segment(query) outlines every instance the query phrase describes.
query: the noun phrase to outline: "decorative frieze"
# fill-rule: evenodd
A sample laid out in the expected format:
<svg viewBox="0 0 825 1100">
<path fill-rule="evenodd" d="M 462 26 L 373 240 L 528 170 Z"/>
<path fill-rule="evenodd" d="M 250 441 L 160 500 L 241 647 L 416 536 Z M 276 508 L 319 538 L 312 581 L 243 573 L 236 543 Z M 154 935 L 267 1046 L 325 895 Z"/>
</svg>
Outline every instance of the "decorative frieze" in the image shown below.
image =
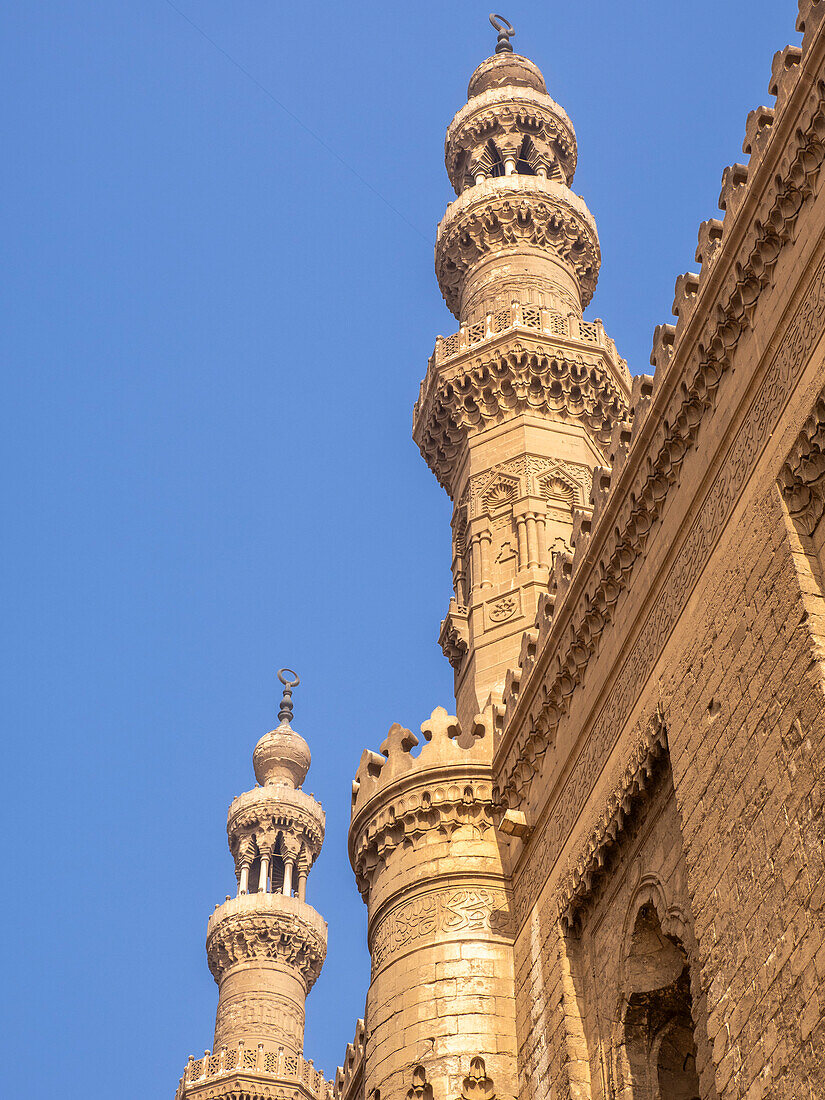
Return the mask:
<svg viewBox="0 0 825 1100">
<path fill-rule="evenodd" d="M 513 931 L 507 895 L 501 890 L 472 886 L 439 890 L 416 897 L 395 907 L 377 921 L 370 943 L 373 973 L 400 952 L 427 939 L 452 935 L 465 936 L 469 933 L 482 932 L 511 937 Z"/>
</svg>

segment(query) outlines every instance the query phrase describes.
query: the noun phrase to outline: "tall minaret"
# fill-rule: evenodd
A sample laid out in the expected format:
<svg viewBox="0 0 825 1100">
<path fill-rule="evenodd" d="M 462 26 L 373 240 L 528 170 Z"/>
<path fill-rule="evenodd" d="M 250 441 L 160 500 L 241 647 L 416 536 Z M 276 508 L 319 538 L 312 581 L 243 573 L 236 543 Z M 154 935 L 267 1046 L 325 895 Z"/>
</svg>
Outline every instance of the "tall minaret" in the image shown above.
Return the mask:
<svg viewBox="0 0 825 1100">
<path fill-rule="evenodd" d="M 307 742 L 291 728 L 293 688 L 300 682 L 293 670 L 283 669 L 277 674 L 284 688 L 279 714 L 280 724 L 257 742 L 252 762 L 259 785 L 234 799 L 230 806 L 227 823 L 228 842 L 235 862 L 237 896 L 216 907 L 208 922 L 206 946 L 209 966 L 219 988 L 213 1052 L 189 1061 L 176 1098 L 218 1098 L 259 1093 L 252 1086 L 287 1085 L 290 1095 L 326 1100 L 332 1086 L 303 1057 L 305 1000 L 322 968 L 326 953 L 327 927 L 321 916 L 306 902 L 307 876 L 323 844 L 325 815 L 315 798 L 301 789 L 312 760 Z"/>
<path fill-rule="evenodd" d="M 498 15 L 490 17 L 499 34 L 495 55 L 482 62 L 470 78 L 467 101 L 446 130 L 446 169 L 457 196 L 439 224 L 435 252 L 436 272 L 444 298 L 461 325 L 459 333 L 437 340 L 414 412 L 413 435 L 425 459 L 453 501 L 453 576 L 455 595 L 441 629 L 441 643 L 454 668 L 458 717 L 463 727 L 503 688 L 507 670 L 517 663 L 523 632 L 534 623 L 539 595 L 547 590 L 551 568 L 569 551 L 576 510 L 587 511 L 594 469 L 605 465 L 613 426 L 624 418 L 630 393 L 630 374 L 600 322 L 584 322 L 582 314 L 593 295 L 601 262 L 595 223 L 583 200 L 571 191 L 577 157 L 576 135 L 567 114 L 547 93 L 544 78 L 533 62 L 511 50 L 512 27 Z"/>
</svg>

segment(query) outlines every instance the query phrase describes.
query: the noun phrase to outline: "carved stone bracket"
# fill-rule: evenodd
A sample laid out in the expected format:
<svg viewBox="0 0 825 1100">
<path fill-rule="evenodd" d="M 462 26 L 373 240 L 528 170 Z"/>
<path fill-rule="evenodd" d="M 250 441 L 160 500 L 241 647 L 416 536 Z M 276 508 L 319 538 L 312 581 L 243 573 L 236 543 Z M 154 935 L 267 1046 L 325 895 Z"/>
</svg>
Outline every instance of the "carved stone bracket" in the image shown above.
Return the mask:
<svg viewBox="0 0 825 1100">
<path fill-rule="evenodd" d="M 487 1074 L 484 1059 L 480 1056 L 476 1056 L 471 1060 L 469 1073 L 462 1082 L 461 1100 L 496 1100 L 496 1093 L 492 1079 Z"/>
<path fill-rule="evenodd" d="M 779 483 L 791 516 L 804 535 L 813 535 L 825 511 L 825 389 L 818 396 L 812 412 L 795 442 L 787 459 L 780 472 Z"/>
<path fill-rule="evenodd" d="M 559 919 L 566 931 L 571 931 L 578 914 L 595 891 L 599 877 L 608 865 L 612 848 L 617 844 L 639 806 L 648 798 L 654 786 L 657 774 L 668 755 L 667 734 L 662 717 L 658 712 L 650 728 L 646 730 L 635 746 L 630 759 L 617 784 L 607 801 L 602 814 L 583 845 L 581 852 L 559 887 L 557 908 Z"/>
<path fill-rule="evenodd" d="M 419 1065 L 414 1068 L 412 1076 L 411 1086 L 407 1093 L 407 1100 L 433 1100 L 433 1090 L 427 1079 L 426 1071 L 423 1066 Z"/>
<path fill-rule="evenodd" d="M 210 921 L 207 937 L 207 955 L 210 971 L 217 982 L 233 964 L 255 960 L 277 961 L 295 968 L 302 976 L 309 991 L 320 973 L 326 954 L 326 938 L 319 928 L 302 918 L 295 905 L 283 910 L 272 908 L 259 910 L 233 911 L 236 907 L 233 902 L 228 902 L 232 907 L 224 916 L 219 909 Z M 264 898 L 272 898 L 278 895 L 264 895 Z"/>
<path fill-rule="evenodd" d="M 436 248 L 436 274 L 445 300 L 453 315 L 459 316 L 461 290 L 468 272 L 482 259 L 510 246 L 531 247 L 555 253 L 561 263 L 573 273 L 578 284 L 583 308 L 590 303 L 597 283 L 601 257 L 595 223 L 584 202 L 559 182 L 534 176 L 513 175 L 492 180 L 466 191 L 450 205 L 439 227 Z"/>
<path fill-rule="evenodd" d="M 455 599 L 451 599 L 448 614 L 442 622 L 438 639 L 445 656 L 449 661 L 455 671 L 459 671 L 468 651 L 469 639 L 468 614 L 467 609 L 459 606 Z"/>
</svg>

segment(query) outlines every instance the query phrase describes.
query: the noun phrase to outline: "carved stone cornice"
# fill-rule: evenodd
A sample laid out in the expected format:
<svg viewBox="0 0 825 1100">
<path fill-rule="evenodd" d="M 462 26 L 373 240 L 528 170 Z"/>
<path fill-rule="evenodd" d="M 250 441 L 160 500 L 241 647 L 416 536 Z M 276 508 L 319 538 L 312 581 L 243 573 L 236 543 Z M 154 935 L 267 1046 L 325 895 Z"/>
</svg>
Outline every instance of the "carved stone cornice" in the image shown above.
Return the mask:
<svg viewBox="0 0 825 1100">
<path fill-rule="evenodd" d="M 307 851 L 313 862 L 320 852 L 324 838 L 325 818 L 323 809 L 313 797 L 301 790 L 275 785 L 255 788 L 235 798 L 228 809 L 227 830 L 229 845 L 237 864 L 245 843 L 251 838 L 258 847 L 268 846 L 276 840 L 279 834 L 296 842 Z"/>
<path fill-rule="evenodd" d="M 442 367 L 430 364 L 414 414 L 413 437 L 434 475 L 452 497 L 454 489 L 452 482 L 464 442 L 470 433 L 484 430 L 525 412 L 561 422 L 580 422 L 606 451 L 616 422 L 626 419 L 628 393 L 616 367 L 609 363 L 606 351 L 571 339 L 563 340 L 520 330 L 514 330 L 473 353 L 455 357 Z"/>
<path fill-rule="evenodd" d="M 779 483 L 791 517 L 802 532 L 807 535 L 813 535 L 825 511 L 825 388 L 818 396 L 812 412 L 798 436 L 780 472 Z"/>
<path fill-rule="evenodd" d="M 607 869 L 612 851 L 626 832 L 634 816 L 651 795 L 668 757 L 667 733 L 661 714 L 657 713 L 649 728 L 645 730 L 634 746 L 627 764 L 605 803 L 601 814 L 581 846 L 580 851 L 555 891 L 558 918 L 566 930 L 572 928 L 579 912 L 593 895 L 601 875 Z"/>
<path fill-rule="evenodd" d="M 436 276 L 448 307 L 458 318 L 462 285 L 468 272 L 487 256 L 510 248 L 532 248 L 552 252 L 574 276 L 578 285 L 583 308 L 589 303 L 595 290 L 601 258 L 595 222 L 584 202 L 564 185 L 556 181 L 530 175 L 512 175 L 490 179 L 467 190 L 449 206 L 438 228 L 435 255 Z"/>
<path fill-rule="evenodd" d="M 408 789 L 401 783 L 397 790 L 387 790 L 380 804 L 373 808 L 373 812 L 360 815 L 350 828 L 350 857 L 358 886 L 363 896 L 368 893 L 373 877 L 393 851 L 403 846 L 416 849 L 438 834 L 447 839 L 460 828 L 470 829 L 475 836 L 482 837 L 494 826 L 494 807 L 489 765 L 469 764 L 463 767 L 444 768 Z"/>
<path fill-rule="evenodd" d="M 217 908 L 209 919 L 206 945 L 209 968 L 217 983 L 233 965 L 255 961 L 276 962 L 294 969 L 302 976 L 308 993 L 321 971 L 326 953 L 326 924 L 316 911 L 296 898 L 263 892 L 234 898 Z"/>
<path fill-rule="evenodd" d="M 670 344 L 663 344 L 657 361 L 656 384 L 649 412 L 635 423 L 619 476 L 607 480 L 611 491 L 595 499 L 591 535 L 575 553 L 565 598 L 540 607 L 536 625 L 539 631 L 538 654 L 524 675 L 516 674 L 505 696 L 505 729 L 495 765 L 502 798 L 507 805 L 520 805 L 591 658 L 596 653 L 619 596 L 627 587 L 688 452 L 694 450 L 701 421 L 713 408 L 720 381 L 730 371 L 740 337 L 750 328 L 761 294 L 770 286 L 780 252 L 793 241 L 800 212 L 814 194 L 825 153 L 825 84 L 798 80 L 800 51 L 789 47 L 775 59 L 773 86 L 778 96 L 775 120 L 767 126 L 753 173 L 727 173 L 720 203 L 725 210 L 724 232 L 712 261 L 703 263 L 697 291 L 686 297 Z M 800 354 L 813 338 L 807 318 L 799 316 L 782 356 Z M 810 39 L 805 53 L 816 73 L 825 55 L 821 36 Z M 808 311 L 819 311 L 822 303 L 816 290 Z"/>
<path fill-rule="evenodd" d="M 576 135 L 572 124 L 564 109 L 545 93 L 526 87 L 505 86 L 488 90 L 473 98 L 456 114 L 447 131 L 445 142 L 445 162 L 449 178 L 457 194 L 462 192 L 466 184 L 474 183 L 472 167 L 478 163 L 488 140 L 509 143 L 516 152 L 525 136 L 529 137 L 539 153 L 541 162 L 551 176 L 554 163 L 561 172 L 561 181 L 569 186 L 575 175 L 577 156 Z"/>
</svg>

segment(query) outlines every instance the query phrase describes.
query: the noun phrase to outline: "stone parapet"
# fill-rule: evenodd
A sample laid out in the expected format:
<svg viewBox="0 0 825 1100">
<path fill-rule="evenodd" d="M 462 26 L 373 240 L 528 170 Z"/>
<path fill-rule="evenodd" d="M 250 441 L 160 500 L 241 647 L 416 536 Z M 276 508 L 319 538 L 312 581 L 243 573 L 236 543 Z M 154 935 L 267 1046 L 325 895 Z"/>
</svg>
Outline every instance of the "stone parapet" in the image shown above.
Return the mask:
<svg viewBox="0 0 825 1100">
<path fill-rule="evenodd" d="M 292 1100 L 332 1100 L 332 1086 L 316 1068 L 311 1060 L 307 1061 L 299 1054 L 288 1054 L 281 1049 L 269 1050 L 262 1043 L 250 1048 L 241 1041 L 235 1046 L 222 1048 L 213 1052 L 207 1050 L 201 1058 L 190 1057 L 178 1087 L 175 1100 L 227 1100 L 241 1096 L 258 1100 L 288 1096 Z"/>
<path fill-rule="evenodd" d="M 438 366 L 470 349 L 477 353 L 482 351 L 482 345 L 492 341 L 500 334 L 523 328 L 529 332 L 537 331 L 573 344 L 597 345 L 606 348 L 615 365 L 616 373 L 630 385 L 630 375 L 626 361 L 619 356 L 615 343 L 607 334 L 601 321 L 587 322 L 575 313 L 567 314 L 514 300 L 507 308 L 486 315 L 484 319 L 469 325 L 463 325 L 459 331 L 447 337 L 438 336 L 429 366 Z"/>
<path fill-rule="evenodd" d="M 363 1095 L 363 1076 L 366 1038 L 365 1023 L 364 1019 L 358 1019 L 353 1041 L 347 1045 L 346 1053 L 343 1065 L 338 1067 L 335 1077 L 333 1089 L 334 1100 L 359 1100 Z"/>
</svg>

